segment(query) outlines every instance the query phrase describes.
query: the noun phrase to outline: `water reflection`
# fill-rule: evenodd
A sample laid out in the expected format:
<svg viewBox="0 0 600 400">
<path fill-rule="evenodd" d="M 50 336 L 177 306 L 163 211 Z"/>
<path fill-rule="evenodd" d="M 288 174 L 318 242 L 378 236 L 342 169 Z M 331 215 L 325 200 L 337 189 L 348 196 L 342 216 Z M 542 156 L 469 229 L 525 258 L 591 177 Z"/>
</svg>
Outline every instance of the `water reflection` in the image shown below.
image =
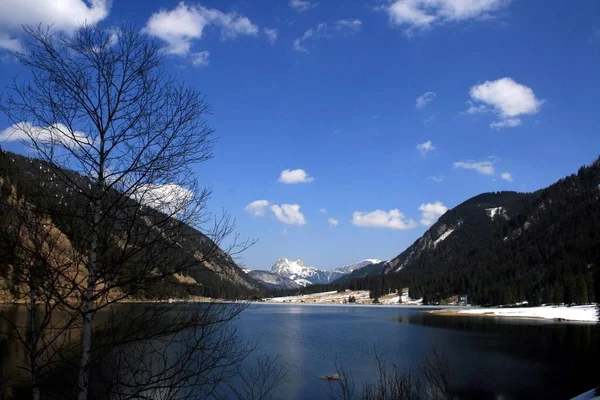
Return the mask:
<svg viewBox="0 0 600 400">
<path fill-rule="evenodd" d="M 402 370 L 414 369 L 434 348 L 448 357 L 453 390 L 459 399 L 565 399 L 586 391 L 598 383 L 597 362 L 600 351 L 600 327 L 586 324 L 561 324 L 544 321 L 445 316 L 422 313 L 423 309 L 402 307 L 396 308 L 351 307 L 335 306 L 323 307 L 291 305 L 266 305 L 245 310 L 235 324 L 240 339 L 259 345 L 258 353 L 276 357 L 286 364 L 290 372 L 288 382 L 275 393 L 274 398 L 297 399 L 327 399 L 326 385 L 318 376 L 334 373 L 335 361 L 353 374 L 358 384 L 375 378 L 377 370 L 374 352 L 380 353 L 388 363 L 394 363 Z M 22 355 L 17 344 L 8 337 L 0 335 L 0 383 L 16 368 Z M 15 321 L 25 317 L 15 306 L 0 311 Z M 0 320 L 0 333 L 7 328 Z M 56 376 L 56 381 L 61 382 L 65 377 Z"/>
<path fill-rule="evenodd" d="M 505 381 L 508 387 L 518 385 L 523 388 L 514 395 L 520 397 L 519 392 L 531 393 L 534 397 L 544 386 L 551 391 L 546 398 L 569 398 L 587 389 L 581 382 L 590 382 L 589 385 L 598 384 L 597 362 L 600 351 L 600 329 L 598 325 L 578 323 L 557 323 L 552 321 L 460 316 L 448 316 L 419 313 L 399 318 L 398 322 L 422 326 L 450 331 L 460 331 L 462 340 L 456 344 L 463 351 L 471 353 L 462 355 L 486 369 L 486 365 L 494 365 L 493 371 L 502 373 L 491 378 L 494 382 Z M 509 370 L 503 370 L 498 366 L 514 364 L 511 360 L 515 360 L 522 374 Z M 488 375 L 482 370 L 474 376 Z M 480 398 L 482 393 L 468 397 Z M 461 342 L 468 337 L 467 345 Z M 502 394 L 499 389 L 493 396 Z M 486 360 L 481 360 L 479 356 L 485 356 Z"/>
</svg>

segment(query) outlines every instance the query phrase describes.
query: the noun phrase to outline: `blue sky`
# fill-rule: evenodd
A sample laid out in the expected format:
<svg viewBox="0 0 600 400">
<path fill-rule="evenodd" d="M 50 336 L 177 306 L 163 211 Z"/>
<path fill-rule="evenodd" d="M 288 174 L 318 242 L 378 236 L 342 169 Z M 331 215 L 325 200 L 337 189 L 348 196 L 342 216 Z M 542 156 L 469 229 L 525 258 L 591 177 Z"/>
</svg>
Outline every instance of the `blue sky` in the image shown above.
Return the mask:
<svg viewBox="0 0 600 400">
<path fill-rule="evenodd" d="M 531 191 L 545 186 L 593 161 L 600 153 L 600 125 L 597 114 L 600 101 L 600 2 L 593 0 L 548 2 L 544 0 L 465 0 L 331 1 L 143 1 L 63 0 L 64 8 L 54 6 L 60 1 L 7 0 L 0 3 L 0 86 L 7 87 L 14 75 L 27 76 L 7 51 L 19 49 L 20 24 L 54 23 L 55 29 L 71 32 L 83 19 L 110 27 L 126 21 L 134 23 L 166 44 L 167 68 L 181 80 L 202 90 L 214 109 L 208 120 L 219 136 L 214 159 L 198 167 L 198 179 L 215 190 L 208 207 L 218 213 L 222 208 L 236 218 L 239 235 L 259 239 L 243 256 L 243 265 L 266 270 L 278 257 L 301 258 L 308 264 L 325 270 L 367 258 L 391 259 L 418 238 L 444 211 L 481 192 L 505 190 Z M 22 151 L 17 143 L 2 143 L 6 149 Z M 6 118 L 1 117 L 0 133 L 9 126 Z"/>
</svg>

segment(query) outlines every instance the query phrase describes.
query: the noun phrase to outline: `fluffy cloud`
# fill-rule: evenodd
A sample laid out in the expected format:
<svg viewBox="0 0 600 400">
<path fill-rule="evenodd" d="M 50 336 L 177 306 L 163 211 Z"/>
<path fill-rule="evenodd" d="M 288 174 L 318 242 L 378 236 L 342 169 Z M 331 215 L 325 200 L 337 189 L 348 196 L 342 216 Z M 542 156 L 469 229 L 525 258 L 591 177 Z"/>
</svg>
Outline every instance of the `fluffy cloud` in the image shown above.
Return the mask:
<svg viewBox="0 0 600 400">
<path fill-rule="evenodd" d="M 388 212 L 381 210 L 377 210 L 370 212 L 365 212 L 355 211 L 353 214 L 353 225 L 360 227 L 366 227 L 385 228 L 401 230 L 414 229 L 417 225 L 414 220 L 405 218 L 404 214 L 397 209 L 393 209 Z"/>
<path fill-rule="evenodd" d="M 511 182 L 513 181 L 513 179 L 511 173 L 507 172 L 503 172 L 501 175 L 501 179 Z"/>
<path fill-rule="evenodd" d="M 497 115 L 498 121 L 491 123 L 490 127 L 496 129 L 508 127 L 515 127 L 523 124 L 519 116 L 537 114 L 542 107 L 543 101 L 537 98 L 531 88 L 516 82 L 512 78 L 505 77 L 494 81 L 485 81 L 484 83 L 473 86 L 469 92 L 471 99 L 467 113 L 472 114 L 484 112 L 492 112 Z"/>
<path fill-rule="evenodd" d="M 244 210 L 250 214 L 256 217 L 261 217 L 265 216 L 266 212 L 268 209 L 270 203 L 266 200 L 256 200 L 252 202 L 245 206 Z"/>
<path fill-rule="evenodd" d="M 300 206 L 297 204 L 284 204 L 280 205 L 274 204 L 271 206 L 271 210 L 276 218 L 281 222 L 286 224 L 302 226 L 306 224 L 305 217 L 300 211 Z"/>
<path fill-rule="evenodd" d="M 266 200 L 255 200 L 244 207 L 246 212 L 256 217 L 265 217 L 270 212 L 278 220 L 286 224 L 301 226 L 307 224 L 304 216 L 300 210 L 300 206 L 297 204 L 281 204 L 283 205 L 273 204 Z"/>
<path fill-rule="evenodd" d="M 6 33 L 0 32 L 0 49 L 8 50 L 9 51 L 18 53 L 23 51 L 23 48 L 21 42 L 17 39 L 13 38 L 12 39 L 8 33 Z"/>
<path fill-rule="evenodd" d="M 20 33 L 23 25 L 35 25 L 41 23 L 45 25 L 52 25 L 54 30 L 71 33 L 83 23 L 94 24 L 106 18 L 109 14 L 110 0 L 94 0 L 90 1 L 78 0 L 1 0 L 0 5 L 0 48 L 16 51 L 21 51 L 21 45 L 18 39 L 10 36 L 11 33 Z"/>
<path fill-rule="evenodd" d="M 192 65 L 197 66 L 208 66 L 209 64 L 209 58 L 210 54 L 209 51 L 203 51 L 195 53 L 191 53 L 191 59 Z"/>
<path fill-rule="evenodd" d="M 184 1 L 171 10 L 161 10 L 151 15 L 144 29 L 151 35 L 159 38 L 167 43 L 166 52 L 170 54 L 185 56 L 190 55 L 193 42 L 202 38 L 204 30 L 207 26 L 215 26 L 219 28 L 222 40 L 232 39 L 241 35 L 256 36 L 260 30 L 248 18 L 235 12 L 224 13 L 216 9 L 207 8 L 199 5 L 187 6 Z"/>
<path fill-rule="evenodd" d="M 333 218 L 330 218 L 329 217 L 328 222 L 331 227 L 335 227 L 339 225 L 339 221 L 337 219 Z"/>
<path fill-rule="evenodd" d="M 303 12 L 316 7 L 317 5 L 318 4 L 305 0 L 290 0 L 288 4 L 292 8 L 298 12 Z"/>
<path fill-rule="evenodd" d="M 395 0 L 390 5 L 382 7 L 387 13 L 391 24 L 405 28 L 407 33 L 411 33 L 414 29 L 428 29 L 437 24 L 489 17 L 493 15 L 493 12 L 507 5 L 511 0 Z"/>
<path fill-rule="evenodd" d="M 301 169 L 297 169 L 293 170 L 288 169 L 283 171 L 282 171 L 278 180 L 279 182 L 287 184 L 308 183 L 313 182 L 315 178 L 308 176 L 305 170 Z"/>
<path fill-rule="evenodd" d="M 425 142 L 417 145 L 416 148 L 421 154 L 423 157 L 427 156 L 430 152 L 434 151 L 436 148 L 432 143 L 431 141 L 427 141 Z"/>
<path fill-rule="evenodd" d="M 304 43 L 309 40 L 328 39 L 341 36 L 348 36 L 359 32 L 362 25 L 362 21 L 355 19 L 342 19 L 334 22 L 333 24 L 323 23 L 318 24 L 315 28 L 308 29 L 301 37 L 294 40 L 293 45 L 294 50 L 309 53 Z"/>
<path fill-rule="evenodd" d="M 425 107 L 426 105 L 434 100 L 436 96 L 435 92 L 428 91 L 416 99 L 416 106 L 414 107 L 421 109 Z"/>
<path fill-rule="evenodd" d="M 495 171 L 494 167 L 494 163 L 491 161 L 480 161 L 478 162 L 470 160 L 462 161 L 454 162 L 453 164 L 455 168 L 460 168 L 469 170 L 473 170 L 481 174 L 486 175 L 494 175 Z"/>
<path fill-rule="evenodd" d="M 422 225 L 429 226 L 436 222 L 440 216 L 441 216 L 449 209 L 442 203 L 438 201 L 432 203 L 425 203 L 420 205 L 419 209 L 422 213 L 422 217 L 420 221 Z"/>
<path fill-rule="evenodd" d="M 278 30 L 273 28 L 264 28 L 263 30 L 268 39 L 271 44 L 274 44 L 276 41 L 278 37 Z"/>
<path fill-rule="evenodd" d="M 327 214 L 327 210 L 324 208 L 322 208 L 321 207 L 320 212 L 325 215 Z"/>
<path fill-rule="evenodd" d="M 32 140 L 49 145 L 54 144 L 67 148 L 72 148 L 76 146 L 83 147 L 91 145 L 91 140 L 84 133 L 77 131 L 72 131 L 63 124 L 58 123 L 48 127 L 39 127 L 27 122 L 20 122 L 3 130 L 0 134 L 0 142 L 23 141 L 28 142 Z"/>
<path fill-rule="evenodd" d="M 132 197 L 141 203 L 170 215 L 177 215 L 183 213 L 195 195 L 189 190 L 176 184 L 148 184 L 139 186 Z"/>
</svg>

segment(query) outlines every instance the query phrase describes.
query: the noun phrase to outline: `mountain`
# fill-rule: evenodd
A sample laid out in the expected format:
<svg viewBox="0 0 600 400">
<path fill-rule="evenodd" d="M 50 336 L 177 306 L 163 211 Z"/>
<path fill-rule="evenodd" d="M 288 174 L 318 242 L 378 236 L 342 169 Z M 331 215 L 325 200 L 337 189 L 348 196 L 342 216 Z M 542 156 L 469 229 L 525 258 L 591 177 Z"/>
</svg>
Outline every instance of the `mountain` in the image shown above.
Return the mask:
<svg viewBox="0 0 600 400">
<path fill-rule="evenodd" d="M 290 260 L 286 258 L 279 258 L 269 271 L 255 270 L 248 270 L 247 272 L 250 277 L 262 283 L 267 289 L 293 289 L 315 284 L 328 284 L 345 275 L 366 267 L 374 263 L 380 262 L 380 260 L 372 259 L 363 260 L 357 263 L 330 270 L 321 270 L 305 265 L 302 260 Z"/>
<path fill-rule="evenodd" d="M 245 270 L 246 273 L 253 279 L 259 282 L 264 285 L 268 289 L 296 289 L 302 286 L 304 286 L 293 280 L 279 275 L 275 273 L 269 271 L 257 270 Z"/>
<path fill-rule="evenodd" d="M 135 230 L 139 226 L 141 232 L 149 231 L 147 238 L 161 245 L 161 250 L 170 254 L 183 264 L 194 265 L 141 294 L 146 297 L 152 297 L 158 294 L 175 296 L 196 295 L 215 297 L 247 297 L 259 289 L 257 282 L 244 273 L 227 254 L 217 247 L 211 239 L 193 227 L 163 214 L 159 211 L 139 204 L 133 199 L 127 197 L 124 201 L 126 205 L 121 212 L 121 220 L 130 221 Z M 39 160 L 0 150 L 0 220 L 5 221 L 14 217 L 16 208 L 22 201 L 44 212 L 51 210 L 50 230 L 75 252 L 85 255 L 87 249 L 80 239 L 87 228 L 76 215 L 84 215 L 84 209 L 87 205 L 84 199 L 61 181 L 48 163 Z M 10 283 L 11 267 L 3 260 L 10 260 L 12 248 L 1 243 L 0 248 L 0 280 L 4 281 L 1 287 L 9 287 L 12 292 L 20 288 L 12 288 Z M 112 226 L 106 246 L 118 246 L 124 236 L 118 226 Z M 157 226 L 166 226 L 177 234 L 177 242 L 160 241 L 152 238 L 166 235 L 158 230 Z M 62 170 L 62 173 L 81 187 L 87 186 L 86 178 L 74 171 Z M 211 261 L 203 261 L 202 254 L 212 253 Z M 119 192 L 112 191 L 109 196 L 119 197 Z M 161 225 L 153 224 L 153 220 L 163 221 Z M 137 214 L 128 215 L 129 210 L 133 210 Z M 33 218 L 42 218 L 38 212 Z M 134 261 L 130 261 L 132 269 Z"/>
<path fill-rule="evenodd" d="M 578 173 L 562 179 L 550 186 L 532 193 L 500 192 L 480 194 L 449 210 L 414 243 L 390 261 L 368 266 L 345 276 L 335 282 L 353 287 L 385 292 L 389 288 L 411 287 L 411 297 L 425 297 L 426 301 L 436 302 L 456 294 L 467 294 L 473 304 L 505 304 L 527 301 L 533 304 L 546 303 L 588 303 L 600 298 L 600 158 L 589 166 L 580 168 Z"/>
<path fill-rule="evenodd" d="M 375 259 L 366 259 L 357 263 L 349 265 L 334 269 L 334 270 L 343 274 L 348 274 L 374 264 L 378 264 L 382 262 L 381 260 Z"/>
</svg>

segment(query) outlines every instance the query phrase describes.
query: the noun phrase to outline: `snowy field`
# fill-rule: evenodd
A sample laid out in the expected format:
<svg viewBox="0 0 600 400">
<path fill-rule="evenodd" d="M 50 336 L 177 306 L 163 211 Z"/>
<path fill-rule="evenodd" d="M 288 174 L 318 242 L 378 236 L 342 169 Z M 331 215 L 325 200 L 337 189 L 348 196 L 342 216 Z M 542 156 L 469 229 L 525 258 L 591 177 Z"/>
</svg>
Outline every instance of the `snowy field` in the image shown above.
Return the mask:
<svg viewBox="0 0 600 400">
<path fill-rule="evenodd" d="M 453 315 L 475 315 L 499 317 L 541 318 L 542 319 L 574 321 L 591 322 L 598 322 L 597 309 L 594 305 L 585 305 L 583 306 L 574 306 L 570 307 L 564 306 L 548 306 L 520 308 L 491 308 L 455 309 L 434 311 L 431 313 Z"/>
</svg>

